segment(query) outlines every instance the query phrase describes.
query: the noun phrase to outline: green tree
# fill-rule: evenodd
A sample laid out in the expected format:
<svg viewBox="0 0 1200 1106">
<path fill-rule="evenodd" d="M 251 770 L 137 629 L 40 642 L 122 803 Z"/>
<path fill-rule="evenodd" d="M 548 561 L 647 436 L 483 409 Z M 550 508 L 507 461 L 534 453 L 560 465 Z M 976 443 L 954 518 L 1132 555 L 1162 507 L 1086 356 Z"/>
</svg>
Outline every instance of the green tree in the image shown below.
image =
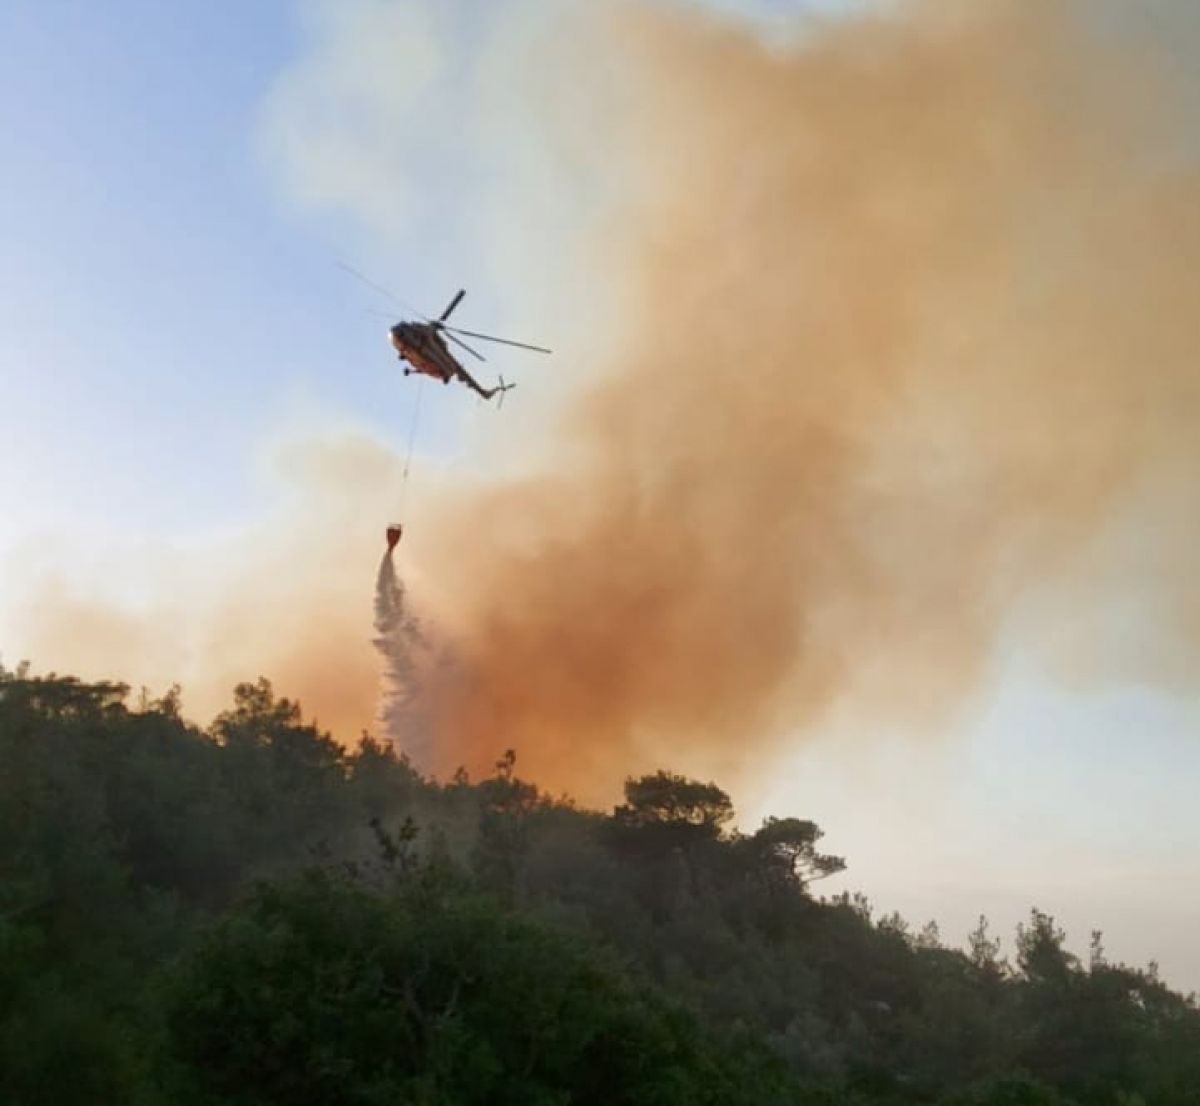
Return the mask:
<svg viewBox="0 0 1200 1106">
<path fill-rule="evenodd" d="M 217 716 L 212 731 L 222 750 L 221 765 L 222 781 L 243 848 L 262 865 L 277 865 L 288 859 L 301 859 L 318 844 L 327 844 L 329 836 L 344 829 L 346 815 L 346 752 L 327 734 L 303 722 L 299 703 L 275 696 L 270 682 L 260 678 L 256 683 L 240 683 L 234 690 L 234 708 Z"/>
<path fill-rule="evenodd" d="M 768 817 L 761 828 L 748 841 L 762 878 L 770 886 L 788 885 L 803 890 L 812 882 L 843 871 L 846 865 L 843 858 L 816 852 L 816 844 L 824 834 L 814 822 L 793 818 Z"/>
<path fill-rule="evenodd" d="M 626 780 L 624 787 L 625 803 L 614 810 L 614 819 L 619 825 L 632 829 L 666 831 L 673 839 L 686 840 L 695 837 L 718 838 L 734 815 L 730 797 L 713 783 L 704 783 L 662 770 L 653 774 Z"/>
<path fill-rule="evenodd" d="M 384 898 L 328 876 L 310 875 L 298 881 L 260 889 L 243 908 L 216 927 L 200 948 L 174 971 L 167 985 L 167 1023 L 179 1094 L 197 1090 L 221 1102 L 332 1106 L 402 1102 L 523 1104 L 534 1103 L 621 1104 L 788 1102 L 794 1091 L 779 1066 L 757 1051 L 727 1052 L 705 1037 L 689 1016 L 624 976 L 611 961 L 574 939 L 504 913 L 488 900 L 418 878 L 396 897 Z"/>
</svg>

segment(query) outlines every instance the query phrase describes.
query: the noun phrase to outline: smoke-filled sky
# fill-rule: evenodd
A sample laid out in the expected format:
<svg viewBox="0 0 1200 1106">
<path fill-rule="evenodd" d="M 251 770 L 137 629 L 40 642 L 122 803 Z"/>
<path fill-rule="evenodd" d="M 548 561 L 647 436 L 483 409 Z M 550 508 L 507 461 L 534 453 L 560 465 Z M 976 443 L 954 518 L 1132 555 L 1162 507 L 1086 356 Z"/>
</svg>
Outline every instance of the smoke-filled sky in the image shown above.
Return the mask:
<svg viewBox="0 0 1200 1106">
<path fill-rule="evenodd" d="M 4 661 L 184 689 L 185 707 L 205 721 L 237 680 L 265 673 L 347 741 L 376 721 L 380 687 L 371 608 L 384 523 L 400 512 L 408 528 L 397 561 L 411 603 L 457 662 L 427 689 L 440 770 L 488 764 L 510 744 L 527 775 L 593 803 L 611 802 L 624 775 L 664 765 L 724 783 L 751 825 L 766 812 L 815 817 L 851 865 L 842 882 L 958 939 L 981 910 L 1006 929 L 1033 903 L 1058 915 L 1080 944 L 1099 926 L 1116 958 L 1159 959 L 1170 982 L 1197 987 L 1197 668 L 1200 616 L 1190 557 L 1200 534 L 1194 475 L 1200 466 L 1200 218 L 1194 61 L 1200 19 L 1186 3 L 812 3 L 357 0 L 264 7 L 253 24 L 125 6 L 8 9 L 0 92 L 5 188 L 0 420 L 9 477 L 0 487 L 0 647 Z M 431 313 L 464 284 L 463 324 L 554 346 L 547 362 L 497 348 L 481 370 L 521 381 L 499 414 L 462 390 L 401 378 L 383 340 L 390 303 L 336 268 L 341 258 Z M 402 478 L 418 393 L 422 399 L 410 481 Z"/>
</svg>

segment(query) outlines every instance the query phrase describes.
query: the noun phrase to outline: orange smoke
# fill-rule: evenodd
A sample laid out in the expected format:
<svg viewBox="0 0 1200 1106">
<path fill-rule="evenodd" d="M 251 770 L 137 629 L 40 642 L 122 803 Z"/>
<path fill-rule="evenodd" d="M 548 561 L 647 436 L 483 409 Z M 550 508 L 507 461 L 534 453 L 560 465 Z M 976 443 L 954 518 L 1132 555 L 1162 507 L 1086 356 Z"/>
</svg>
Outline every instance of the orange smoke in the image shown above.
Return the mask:
<svg viewBox="0 0 1200 1106">
<path fill-rule="evenodd" d="M 1200 639 L 1200 599 L 1190 576 L 1200 525 L 1193 475 L 1200 464 L 1200 195 L 1189 134 L 1152 59 L 1085 26 L 1086 6 L 982 0 L 970 5 L 901 4 L 891 16 L 829 24 L 788 50 L 680 10 L 582 16 L 605 24 L 575 36 L 575 55 L 528 71 L 597 88 L 604 95 L 542 96 L 610 211 L 597 285 L 618 286 L 633 310 L 618 322 L 617 353 L 555 425 L 539 425 L 533 475 L 473 488 L 447 482 L 408 512 L 403 561 L 410 592 L 453 644 L 453 678 L 429 677 L 424 704 L 436 721 L 439 769 L 487 767 L 513 746 L 522 773 L 590 800 L 612 796 L 624 774 L 663 764 L 728 781 L 774 741 L 830 724 L 944 727 L 979 686 L 1001 634 L 1020 622 L 1023 644 L 1042 640 L 1052 612 L 1057 650 L 1080 663 L 1094 641 L 1142 634 L 1155 648 L 1126 650 L 1114 674 L 1180 678 L 1178 659 Z M 233 682 L 265 673 L 348 741 L 376 714 L 379 670 L 370 642 L 369 571 L 395 507 L 399 464 L 377 445 L 353 441 L 298 452 L 300 496 L 283 517 L 179 572 L 171 561 L 146 608 L 95 611 L 91 599 L 31 588 L 32 656 L 81 673 L 185 685 L 185 702 L 224 705 Z M 531 403 L 493 422 L 506 461 Z M 552 373 L 577 371 L 560 353 Z"/>
<path fill-rule="evenodd" d="M 490 763 L 499 748 L 517 747 L 524 772 L 579 794 L 611 791 L 618 774 L 670 758 L 715 773 L 746 765 L 749 747 L 812 727 L 844 704 L 881 724 L 944 723 L 977 684 L 1007 613 L 1035 587 L 1080 571 L 1080 559 L 1136 483 L 1200 461 L 1199 192 L 1193 163 L 1178 158 L 1168 99 L 1147 58 L 1122 56 L 1063 7 L 1007 0 L 954 11 L 929 4 L 826 31 L 789 53 L 683 14 L 643 13 L 617 25 L 638 116 L 605 125 L 598 140 L 628 195 L 619 230 L 623 262 L 603 279 L 628 282 L 636 308 L 609 377 L 581 399 L 558 430 L 560 465 L 540 476 L 459 500 L 443 523 L 442 586 L 453 595 L 466 677 L 440 691 L 442 763 Z M 1195 609 L 1186 573 L 1156 581 Z"/>
</svg>

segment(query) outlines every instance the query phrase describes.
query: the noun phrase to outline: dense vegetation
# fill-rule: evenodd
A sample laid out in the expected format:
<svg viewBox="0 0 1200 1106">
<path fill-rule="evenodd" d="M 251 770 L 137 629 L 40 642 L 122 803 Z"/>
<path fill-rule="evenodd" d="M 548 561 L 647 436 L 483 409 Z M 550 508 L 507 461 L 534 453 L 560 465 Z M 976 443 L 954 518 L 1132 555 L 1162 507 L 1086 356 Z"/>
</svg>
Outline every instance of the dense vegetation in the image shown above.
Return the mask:
<svg viewBox="0 0 1200 1106">
<path fill-rule="evenodd" d="M 1004 962 L 983 921 L 964 952 L 943 947 L 931 929 L 914 936 L 897 916 L 875 920 L 861 898 L 814 899 L 809 884 L 842 865 L 818 850 L 819 828 L 796 818 L 770 820 L 752 836 L 732 831 L 733 808 L 720 788 L 663 773 L 627 782 L 625 802 L 606 816 L 552 800 L 518 778 L 508 753 L 488 780 L 424 781 L 386 748 L 370 741 L 348 753 L 262 682 L 237 688 L 233 706 L 205 733 L 182 719 L 177 695 L 129 706 L 125 687 L 0 671 L 0 1102 L 52 1104 L 717 1103 L 1200 1103 L 1200 1010 L 1149 973 L 1106 962 L 1098 937 L 1086 965 L 1068 953 L 1052 919 L 1035 911 L 1017 935 L 1016 964 Z"/>
</svg>

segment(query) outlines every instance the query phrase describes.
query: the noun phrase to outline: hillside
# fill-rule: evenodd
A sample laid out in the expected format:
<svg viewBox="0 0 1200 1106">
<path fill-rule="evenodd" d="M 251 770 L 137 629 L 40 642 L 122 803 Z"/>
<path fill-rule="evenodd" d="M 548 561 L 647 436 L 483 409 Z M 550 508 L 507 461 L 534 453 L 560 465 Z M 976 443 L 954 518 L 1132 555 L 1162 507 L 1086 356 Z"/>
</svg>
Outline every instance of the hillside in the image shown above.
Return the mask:
<svg viewBox="0 0 1200 1106">
<path fill-rule="evenodd" d="M 754 833 L 736 832 L 730 798 L 716 786 L 663 772 L 626 782 L 624 803 L 609 812 L 583 810 L 520 779 L 510 751 L 486 780 L 429 781 L 373 740 L 349 751 L 303 720 L 298 704 L 276 698 L 266 681 L 237 687 L 232 705 L 206 732 L 181 717 L 178 694 L 131 704 L 126 687 L 0 671 L 0 1102 L 10 1103 L 761 1103 L 1200 1103 L 1200 1009 L 1149 972 L 1107 962 L 1098 934 L 1087 964 L 1068 954 L 1053 919 L 1034 911 L 1017 935 L 1016 963 L 1004 962 L 983 921 L 965 950 L 944 947 L 932 929 L 914 935 L 898 916 L 875 919 L 862 897 L 817 898 L 812 884 L 844 863 L 821 849 L 821 829 L 800 817 L 772 818 Z"/>
</svg>

